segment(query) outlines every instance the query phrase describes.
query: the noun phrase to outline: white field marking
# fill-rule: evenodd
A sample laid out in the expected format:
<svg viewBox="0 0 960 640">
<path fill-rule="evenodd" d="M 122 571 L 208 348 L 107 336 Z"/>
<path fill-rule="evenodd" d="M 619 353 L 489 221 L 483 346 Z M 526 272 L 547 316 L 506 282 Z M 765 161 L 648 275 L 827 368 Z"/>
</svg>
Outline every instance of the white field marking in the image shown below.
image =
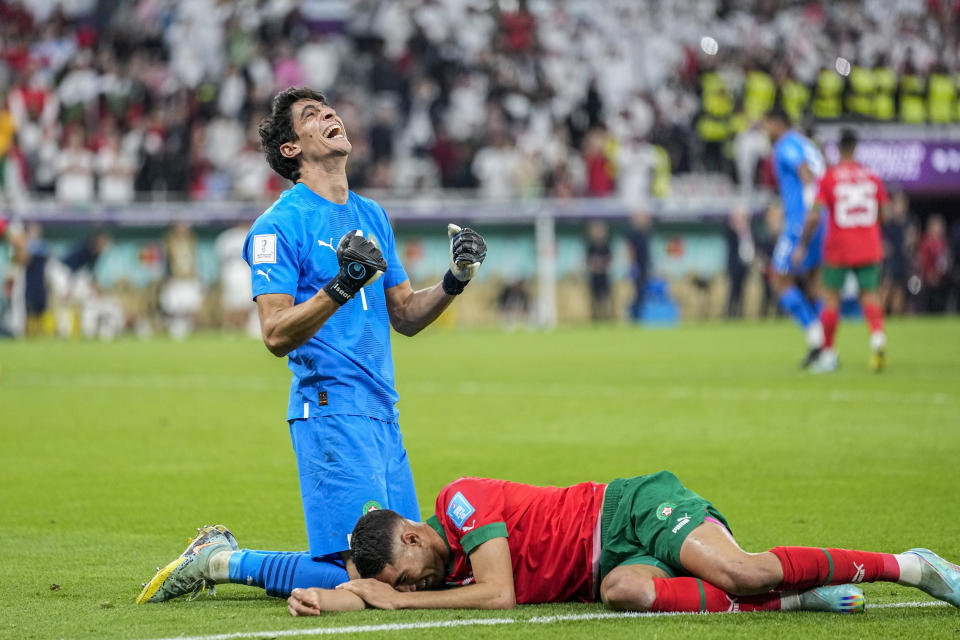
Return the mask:
<svg viewBox="0 0 960 640">
<path fill-rule="evenodd" d="M 418 393 L 457 392 L 463 394 L 487 395 L 496 394 L 529 396 L 534 395 L 571 397 L 596 396 L 641 396 L 664 400 L 686 401 L 692 398 L 734 402 L 751 401 L 809 401 L 847 404 L 867 402 L 882 404 L 932 405 L 944 405 L 953 404 L 958 400 L 954 394 L 939 392 L 905 392 L 883 391 L 871 392 L 849 391 L 827 391 L 759 388 L 749 389 L 717 386 L 713 387 L 677 385 L 663 386 L 640 383 L 636 385 L 552 383 L 529 385 L 519 385 L 506 383 L 465 381 L 453 386 L 428 383 L 400 384 L 403 390 Z"/>
<path fill-rule="evenodd" d="M 873 605 L 867 604 L 865 609 L 873 609 L 878 608 L 882 609 L 889 608 L 905 608 L 930 607 L 949 606 L 949 603 L 943 601 L 935 600 L 933 601 L 905 602 L 884 603 Z"/>
<path fill-rule="evenodd" d="M 231 640 L 249 638 L 270 638 L 352 634 L 474 626 L 494 626 L 514 624 L 551 624 L 561 622 L 573 622 L 614 619 L 653 618 L 692 615 L 703 615 L 698 613 L 659 612 L 605 612 L 597 613 L 552 615 L 527 618 L 482 618 L 406 623 L 394 623 L 337 627 L 324 627 L 305 629 L 292 629 L 268 631 L 244 632 L 196 636 L 178 636 L 155 640 Z M 918 601 L 916 602 L 899 602 L 867 605 L 867 609 L 926 607 L 949 606 L 943 601 Z"/>
</svg>

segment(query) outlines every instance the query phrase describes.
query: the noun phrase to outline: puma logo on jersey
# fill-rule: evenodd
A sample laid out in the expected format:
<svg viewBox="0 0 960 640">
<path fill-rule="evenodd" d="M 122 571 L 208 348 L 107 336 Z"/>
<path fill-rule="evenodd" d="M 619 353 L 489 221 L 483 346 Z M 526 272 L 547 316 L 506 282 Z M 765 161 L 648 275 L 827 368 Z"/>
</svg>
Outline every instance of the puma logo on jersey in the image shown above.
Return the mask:
<svg viewBox="0 0 960 640">
<path fill-rule="evenodd" d="M 676 534 L 678 531 L 689 523 L 691 519 L 688 514 L 684 514 L 684 516 L 679 519 L 676 525 L 672 528 L 672 533 Z"/>
<path fill-rule="evenodd" d="M 257 270 L 256 274 L 264 276 L 270 283 L 270 277 L 269 272 L 273 269 L 269 269 L 265 272 L 261 269 L 257 269 Z"/>
<path fill-rule="evenodd" d="M 858 564 L 854 562 L 853 565 L 856 570 L 856 572 L 849 582 L 854 583 L 859 583 L 863 581 L 865 571 L 864 570 L 864 564 Z"/>
<path fill-rule="evenodd" d="M 730 596 L 730 595 L 725 594 L 730 604 L 727 611 L 729 613 L 735 613 L 740 612 L 740 609 L 738 599 Z"/>
<path fill-rule="evenodd" d="M 322 240 L 318 240 L 318 245 L 321 247 L 327 247 L 333 251 L 336 252 L 336 248 L 332 245 L 332 242 L 333 238 L 331 237 L 329 243 Z"/>
<path fill-rule="evenodd" d="M 475 528 L 475 520 L 474 518 L 469 526 L 465 526 L 460 529 L 465 533 Z"/>
</svg>

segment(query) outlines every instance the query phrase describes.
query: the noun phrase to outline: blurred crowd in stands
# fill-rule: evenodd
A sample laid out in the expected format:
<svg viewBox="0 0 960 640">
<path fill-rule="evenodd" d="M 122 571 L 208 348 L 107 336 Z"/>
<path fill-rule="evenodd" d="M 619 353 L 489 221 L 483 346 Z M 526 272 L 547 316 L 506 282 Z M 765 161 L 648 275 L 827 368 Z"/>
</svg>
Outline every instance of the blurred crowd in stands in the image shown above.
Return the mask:
<svg viewBox="0 0 960 640">
<path fill-rule="evenodd" d="M 265 163 L 255 131 L 277 90 L 304 84 L 324 91 L 346 124 L 354 149 L 348 168 L 352 188 L 403 196 L 442 189 L 467 190 L 483 199 L 617 197 L 637 212 L 649 211 L 649 196 L 664 196 L 679 174 L 728 178 L 745 189 L 773 186 L 768 141 L 758 120 L 777 103 L 807 132 L 825 122 L 850 121 L 946 127 L 960 123 L 960 3 L 953 0 L 848 0 L 844 2 L 755 0 L 265 0 L 0 0 L 0 206 L 49 197 L 70 207 L 121 206 L 136 200 L 236 200 L 267 202 L 286 185 Z M 74 308 L 84 300 L 86 331 L 113 333 L 136 316 L 160 315 L 175 335 L 189 330 L 200 307 L 190 230 L 178 224 L 163 243 L 164 278 L 143 309 L 108 302 L 88 275 L 110 239 L 100 233 L 62 255 L 51 256 L 38 226 L 4 234 L 14 262 L 25 269 L 27 291 L 0 294 L 0 306 L 25 297 L 38 318 L 48 308 Z M 890 311 L 937 311 L 960 306 L 960 222 L 949 226 L 941 215 L 913 218 L 902 195 L 897 214 L 886 225 L 885 300 Z M 776 213 L 759 225 L 742 210 L 729 217 L 726 315 L 742 314 L 745 283 L 765 271 L 776 230 Z M 629 316 L 640 320 L 654 284 L 649 237 L 658 230 L 648 214 L 637 213 L 625 235 L 634 295 L 626 305 Z M 611 318 L 610 236 L 599 223 L 587 234 L 586 279 L 595 293 L 593 318 Z M 223 322 L 239 327 L 249 321 L 245 265 L 236 262 L 243 230 L 234 229 L 218 247 L 234 315 Z M 497 299 L 508 314 L 523 316 L 530 308 L 525 282 L 506 286 Z M 764 276 L 763 312 L 776 312 Z M 694 277 L 691 291 L 709 291 L 713 283 Z"/>
<path fill-rule="evenodd" d="M 255 131 L 275 92 L 291 85 L 308 85 L 325 91 L 345 122 L 355 148 L 350 166 L 352 187 L 408 193 L 437 188 L 476 189 L 487 198 L 617 196 L 636 204 L 666 192 L 670 174 L 697 171 L 725 172 L 745 186 L 753 185 L 769 144 L 755 122 L 777 100 L 802 125 L 840 119 L 936 123 L 960 122 L 957 94 L 959 3 L 946 0 L 885 0 L 786 2 L 770 0 L 676 0 L 669 2 L 548 0 L 197 0 L 0 0 L 0 158 L 4 158 L 3 191 L 9 199 L 39 193 L 73 205 L 97 201 L 118 205 L 135 199 L 267 199 L 284 186 L 263 161 Z"/>
</svg>

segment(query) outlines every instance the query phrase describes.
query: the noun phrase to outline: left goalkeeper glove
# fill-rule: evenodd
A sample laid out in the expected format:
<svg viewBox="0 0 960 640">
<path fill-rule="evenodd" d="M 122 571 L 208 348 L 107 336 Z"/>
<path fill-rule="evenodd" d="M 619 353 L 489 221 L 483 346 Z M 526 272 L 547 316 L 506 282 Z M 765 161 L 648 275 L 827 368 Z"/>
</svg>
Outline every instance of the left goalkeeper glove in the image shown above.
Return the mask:
<svg viewBox="0 0 960 640">
<path fill-rule="evenodd" d="M 448 224 L 448 236 L 450 240 L 450 268 L 444 277 L 442 285 L 444 292 L 450 295 L 457 295 L 462 292 L 468 283 L 476 274 L 486 256 L 487 249 L 485 241 L 480 234 L 469 228 L 462 228 L 453 224 Z"/>
</svg>

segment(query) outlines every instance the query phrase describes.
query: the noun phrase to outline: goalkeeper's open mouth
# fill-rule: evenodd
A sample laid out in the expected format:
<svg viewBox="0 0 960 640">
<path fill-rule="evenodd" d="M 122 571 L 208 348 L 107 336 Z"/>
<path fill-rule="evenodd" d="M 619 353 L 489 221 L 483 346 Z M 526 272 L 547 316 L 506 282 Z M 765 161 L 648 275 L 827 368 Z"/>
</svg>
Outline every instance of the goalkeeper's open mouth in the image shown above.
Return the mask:
<svg viewBox="0 0 960 640">
<path fill-rule="evenodd" d="M 336 121 L 326 127 L 323 131 L 321 135 L 324 139 L 331 140 L 338 138 L 346 138 L 345 129 L 342 122 Z"/>
</svg>

